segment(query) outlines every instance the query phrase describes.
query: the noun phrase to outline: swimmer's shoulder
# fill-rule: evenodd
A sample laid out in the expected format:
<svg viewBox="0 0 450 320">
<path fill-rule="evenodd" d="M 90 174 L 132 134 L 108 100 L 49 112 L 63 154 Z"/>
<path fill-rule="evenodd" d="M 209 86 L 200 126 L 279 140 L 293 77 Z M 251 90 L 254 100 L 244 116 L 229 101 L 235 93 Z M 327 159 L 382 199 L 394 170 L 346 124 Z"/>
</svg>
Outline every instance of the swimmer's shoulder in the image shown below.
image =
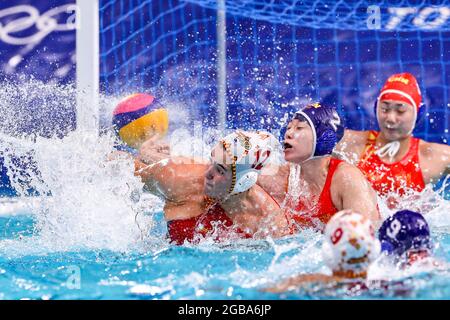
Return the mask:
<svg viewBox="0 0 450 320">
<path fill-rule="evenodd" d="M 283 198 L 287 190 L 287 182 L 289 174 L 290 169 L 289 164 L 284 164 L 282 165 L 263 169 L 263 171 L 258 177 L 257 184 L 263 189 L 271 195 L 277 197 L 279 196 Z"/>
<path fill-rule="evenodd" d="M 341 142 L 346 142 L 349 147 L 350 147 L 354 146 L 358 148 L 362 148 L 366 145 L 369 138 L 369 133 L 370 135 L 371 131 L 361 131 L 346 129 L 344 133 L 344 136 Z"/>
<path fill-rule="evenodd" d="M 443 174 L 447 174 L 450 170 L 450 146 L 443 144 L 427 142 L 423 140 L 419 140 L 419 159 L 420 165 L 425 183 L 433 182 L 437 179 L 440 179 Z"/>
<path fill-rule="evenodd" d="M 276 181 L 280 181 L 281 180 L 289 175 L 289 166 L 288 164 L 284 164 L 282 165 L 271 165 L 266 167 L 262 169 L 261 173 L 258 177 L 258 182 L 257 182 L 259 185 L 267 183 L 272 183 Z"/>
<path fill-rule="evenodd" d="M 448 145 L 437 143 L 428 142 L 423 140 L 419 139 L 419 150 L 420 156 L 425 157 L 429 159 L 438 157 L 443 156 L 449 157 L 450 155 L 450 146 Z"/>
<path fill-rule="evenodd" d="M 331 183 L 331 188 L 332 194 L 333 196 L 349 194 L 347 193 L 354 188 L 360 188 L 365 179 L 363 175 L 359 169 L 355 166 L 347 162 L 344 161 L 339 164 L 334 173 Z M 332 200 L 337 200 L 334 196 Z"/>
<path fill-rule="evenodd" d="M 343 137 L 337 145 L 334 150 L 333 155 L 339 158 L 347 161 L 351 163 L 356 164 L 363 152 L 367 143 L 369 137 L 370 131 L 358 131 L 354 130 L 346 129 Z"/>
<path fill-rule="evenodd" d="M 374 221 L 379 221 L 379 216 L 377 206 L 377 198 L 376 193 L 359 168 L 346 162 L 342 162 L 337 168 L 331 184 L 331 193 L 333 204 L 335 204 L 336 208 L 345 209 L 343 205 L 348 206 L 357 211 L 367 213 L 369 218 L 370 218 Z"/>
<path fill-rule="evenodd" d="M 363 173 L 354 165 L 348 162 L 344 161 L 342 161 L 337 167 L 333 177 L 333 184 L 335 181 L 340 183 L 348 181 L 354 184 L 355 180 L 354 179 L 360 180 L 360 179 L 364 181 L 365 179 Z"/>
<path fill-rule="evenodd" d="M 354 143 L 359 144 L 366 144 L 367 141 L 370 133 L 372 132 L 368 130 L 364 131 L 355 130 L 347 129 L 344 132 L 344 139 L 348 139 L 353 141 Z"/>
</svg>

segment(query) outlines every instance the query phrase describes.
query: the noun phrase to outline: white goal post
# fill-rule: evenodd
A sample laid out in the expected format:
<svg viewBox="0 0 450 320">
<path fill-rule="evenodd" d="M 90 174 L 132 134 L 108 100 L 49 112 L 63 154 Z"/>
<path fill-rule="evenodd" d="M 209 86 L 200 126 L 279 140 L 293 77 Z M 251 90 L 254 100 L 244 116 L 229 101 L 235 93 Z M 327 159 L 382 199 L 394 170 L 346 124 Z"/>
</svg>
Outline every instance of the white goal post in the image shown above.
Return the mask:
<svg viewBox="0 0 450 320">
<path fill-rule="evenodd" d="M 77 97 L 77 131 L 98 131 L 99 107 L 99 31 L 99 0 L 77 0 L 76 31 L 76 75 Z"/>
<path fill-rule="evenodd" d="M 100 0 L 77 0 L 76 57 L 76 75 L 77 97 L 77 130 L 84 131 L 98 130 L 99 108 L 99 81 L 100 77 L 99 68 L 100 63 L 99 58 L 100 37 L 99 20 L 99 4 Z M 217 0 L 217 60 L 217 102 L 218 108 L 217 112 L 218 130 L 224 131 L 226 124 L 227 96 L 226 73 L 226 9 L 225 0 Z"/>
</svg>

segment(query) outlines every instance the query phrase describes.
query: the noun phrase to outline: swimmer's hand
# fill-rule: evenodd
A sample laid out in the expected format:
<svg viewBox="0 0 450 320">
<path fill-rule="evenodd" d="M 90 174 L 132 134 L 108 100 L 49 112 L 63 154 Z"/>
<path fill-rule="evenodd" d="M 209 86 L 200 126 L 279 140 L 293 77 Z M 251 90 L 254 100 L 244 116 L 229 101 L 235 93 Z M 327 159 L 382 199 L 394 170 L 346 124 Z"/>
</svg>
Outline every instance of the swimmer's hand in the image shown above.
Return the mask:
<svg viewBox="0 0 450 320">
<path fill-rule="evenodd" d="M 316 285 L 325 284 L 335 284 L 341 280 L 340 278 L 323 274 L 303 274 L 287 279 L 273 286 L 262 289 L 261 291 L 265 292 L 276 293 L 280 293 L 297 290 L 301 289 L 310 284 L 318 284 Z"/>
<path fill-rule="evenodd" d="M 144 163 L 149 165 L 170 157 L 170 148 L 168 144 L 161 142 L 159 136 L 154 136 L 143 143 L 139 151 L 137 158 Z"/>
</svg>

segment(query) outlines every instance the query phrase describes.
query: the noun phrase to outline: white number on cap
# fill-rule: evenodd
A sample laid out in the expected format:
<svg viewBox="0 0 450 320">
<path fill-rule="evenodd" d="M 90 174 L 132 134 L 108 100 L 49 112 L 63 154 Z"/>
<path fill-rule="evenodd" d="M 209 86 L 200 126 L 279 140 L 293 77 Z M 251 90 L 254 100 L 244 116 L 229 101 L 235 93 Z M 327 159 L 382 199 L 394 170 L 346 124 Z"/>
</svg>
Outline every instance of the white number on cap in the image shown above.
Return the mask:
<svg viewBox="0 0 450 320">
<path fill-rule="evenodd" d="M 391 223 L 387 229 L 387 235 L 392 239 L 396 239 L 396 237 L 398 234 L 401 228 L 401 224 L 398 220 L 394 219 Z"/>
<path fill-rule="evenodd" d="M 270 150 L 267 150 L 262 153 L 262 155 L 261 156 L 261 151 L 260 149 L 256 151 L 255 154 L 256 159 L 252 166 L 252 168 L 257 169 L 255 170 L 260 170 L 262 169 L 264 164 L 269 157 L 270 155 Z M 264 160 L 260 161 L 260 159 L 262 156 Z"/>
<path fill-rule="evenodd" d="M 333 112 L 333 117 L 329 122 L 329 123 L 332 127 L 334 131 L 337 131 L 337 127 L 341 124 L 341 120 L 339 116 L 336 112 Z"/>
</svg>

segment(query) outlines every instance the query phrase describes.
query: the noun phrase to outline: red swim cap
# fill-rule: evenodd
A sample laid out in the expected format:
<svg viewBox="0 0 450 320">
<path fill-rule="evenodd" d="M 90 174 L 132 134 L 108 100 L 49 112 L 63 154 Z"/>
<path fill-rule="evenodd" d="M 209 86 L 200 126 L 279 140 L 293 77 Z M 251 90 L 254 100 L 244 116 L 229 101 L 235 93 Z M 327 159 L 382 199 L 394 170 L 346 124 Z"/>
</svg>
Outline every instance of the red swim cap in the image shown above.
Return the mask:
<svg viewBox="0 0 450 320">
<path fill-rule="evenodd" d="M 416 111 L 418 111 L 421 105 L 422 99 L 421 93 L 416 78 L 412 74 L 408 73 L 402 73 L 400 74 L 395 74 L 389 77 L 385 83 L 378 98 L 378 101 L 383 100 L 390 100 L 401 101 L 409 104 L 416 108 Z"/>
</svg>

